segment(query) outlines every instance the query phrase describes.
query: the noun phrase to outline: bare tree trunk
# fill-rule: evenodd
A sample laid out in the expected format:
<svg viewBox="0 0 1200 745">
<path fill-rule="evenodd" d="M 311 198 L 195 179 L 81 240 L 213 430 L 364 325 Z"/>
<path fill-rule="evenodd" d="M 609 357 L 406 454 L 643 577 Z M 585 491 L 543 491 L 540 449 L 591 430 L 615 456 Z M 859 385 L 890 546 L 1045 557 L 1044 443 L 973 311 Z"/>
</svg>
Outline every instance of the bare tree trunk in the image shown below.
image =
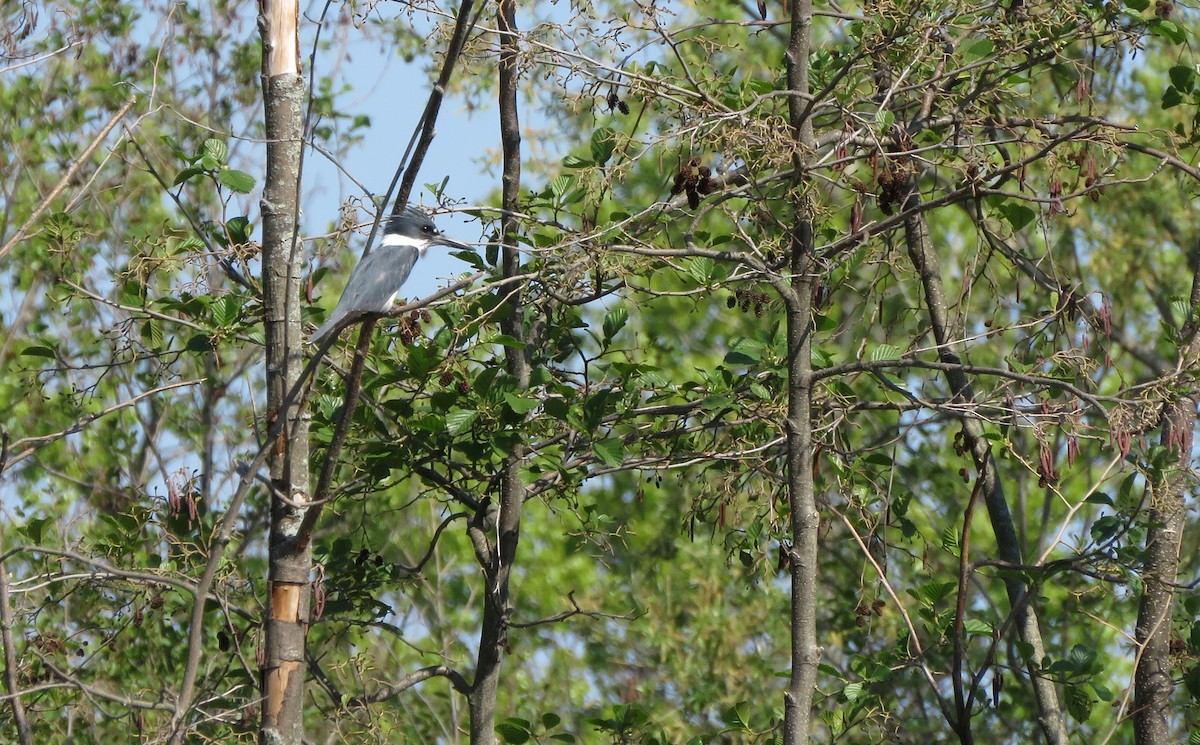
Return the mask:
<svg viewBox="0 0 1200 745">
<path fill-rule="evenodd" d="M 812 705 L 818 666 L 822 653 L 816 635 L 817 577 L 818 573 L 817 550 L 820 516 L 815 502 L 811 406 L 812 383 L 811 337 L 813 328 L 812 306 L 818 267 L 813 250 L 813 230 L 805 189 L 805 159 L 812 150 L 814 141 L 809 106 L 809 59 L 811 46 L 812 0 L 793 0 L 791 11 L 790 38 L 786 56 L 789 114 L 794 143 L 793 222 L 790 244 L 790 277 L 784 287 L 776 286 L 784 300 L 787 325 L 788 363 L 788 395 L 786 429 L 787 463 L 787 490 L 790 506 L 790 528 L 792 544 L 789 556 L 791 593 L 790 628 L 790 679 L 785 694 L 783 745 L 798 745 L 808 740 L 812 724 Z"/>
<path fill-rule="evenodd" d="M 1134 676 L 1134 731 L 1136 745 L 1168 745 L 1179 741 L 1168 721 L 1172 713 L 1170 699 L 1174 686 L 1171 678 L 1170 619 L 1186 510 L 1184 500 L 1186 478 L 1179 464 L 1172 464 L 1151 488 L 1151 504 L 1147 519 L 1148 525 L 1142 578 L 1144 589 L 1140 599 L 1135 637 L 1140 650 Z M 1190 431 L 1195 421 L 1195 402 L 1189 397 L 1167 405 L 1163 416 L 1164 438 L 1169 444 L 1173 432 Z M 1181 456 L 1185 468 L 1190 446 Z"/>
<path fill-rule="evenodd" d="M 260 741 L 298 745 L 303 741 L 303 694 L 306 675 L 305 647 L 309 608 L 310 542 L 297 539 L 306 510 L 303 506 L 309 495 L 308 421 L 291 392 L 303 368 L 299 285 L 303 267 L 297 225 L 305 84 L 298 71 L 298 3 L 293 0 L 263 0 L 259 22 L 264 48 L 264 91 L 267 146 L 267 165 L 262 204 L 263 228 L 263 274 L 269 423 L 286 422 L 275 442 L 270 443 L 270 473 L 273 486 L 269 548 L 268 605 L 262 678 L 263 703 Z"/>
<path fill-rule="evenodd" d="M 945 294 L 940 271 L 940 261 L 932 246 L 924 219 L 920 212 L 920 199 L 914 186 L 904 205 L 908 215 L 905 221 L 906 244 L 910 258 L 921 280 L 933 332 L 941 361 L 957 365 L 961 362 L 954 350 L 956 344 L 950 335 Z M 1054 683 L 1037 672 L 1045 655 L 1039 624 L 1025 585 L 1019 578 L 1009 573 L 1004 581 L 1020 639 L 1031 651 L 1026 663 L 1039 712 L 1039 725 L 1048 742 L 1058 745 L 1066 745 L 1067 734 Z M 1023 564 L 1021 547 L 991 452 L 979 419 L 964 415 L 960 420 L 968 437 L 973 456 L 980 470 L 984 500 L 1001 559 L 1012 564 Z M 952 369 L 946 374 L 956 401 L 961 405 L 969 405 L 975 397 L 971 383 L 964 372 Z M 961 736 L 969 727 L 970 712 L 960 710 L 955 725 Z"/>
<path fill-rule="evenodd" d="M 1140 599 L 1135 638 L 1140 650 L 1134 676 L 1134 731 L 1136 745 L 1164 745 L 1178 741 L 1169 725 L 1170 699 L 1173 689 L 1170 653 L 1170 619 L 1186 512 L 1185 498 L 1188 467 L 1196 418 L 1196 400 L 1191 396 L 1166 404 L 1163 415 L 1162 443 L 1177 455 L 1178 461 L 1167 466 L 1164 473 L 1152 486 L 1152 500 L 1148 517 L 1144 567 L 1142 577 L 1144 589 Z M 1186 343 L 1180 352 L 1179 368 L 1183 371 L 1194 370 L 1200 348 L 1200 275 L 1200 265 L 1196 265 L 1190 299 L 1191 319 L 1185 330 Z"/>
<path fill-rule="evenodd" d="M 519 472 L 526 448 L 518 441 L 503 463 L 500 478 L 500 497 L 495 546 L 481 553 L 485 578 L 484 607 L 476 673 L 469 699 L 471 745 L 492 745 L 495 741 L 496 698 L 503 652 L 506 648 L 510 610 L 509 583 L 518 545 L 521 514 L 525 491 Z M 500 33 L 499 106 L 502 149 L 502 206 L 507 211 L 502 220 L 503 252 L 502 267 L 504 278 L 516 276 L 520 271 L 520 258 L 515 237 L 516 222 L 511 215 L 519 211 L 521 164 L 519 119 L 517 105 L 518 61 L 518 41 L 514 0 L 499 0 L 497 21 Z M 520 343 L 526 341 L 521 285 L 514 285 L 506 297 L 502 323 L 503 332 Z M 505 346 L 506 369 L 521 391 L 529 386 L 530 373 L 527 350 Z M 481 518 L 472 529 L 476 546 L 487 545 L 488 539 L 477 526 L 487 524 Z"/>
</svg>

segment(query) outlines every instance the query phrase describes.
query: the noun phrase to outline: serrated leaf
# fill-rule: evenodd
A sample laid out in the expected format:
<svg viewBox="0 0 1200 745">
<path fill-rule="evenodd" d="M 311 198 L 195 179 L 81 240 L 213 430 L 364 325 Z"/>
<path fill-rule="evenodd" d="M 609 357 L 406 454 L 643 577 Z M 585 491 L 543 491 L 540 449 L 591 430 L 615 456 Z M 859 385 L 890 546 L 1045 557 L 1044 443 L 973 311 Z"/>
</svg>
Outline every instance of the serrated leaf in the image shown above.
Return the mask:
<svg viewBox="0 0 1200 745">
<path fill-rule="evenodd" d="M 606 346 L 627 323 L 629 316 L 628 311 L 623 308 L 618 308 L 606 314 L 603 323 L 603 333 Z"/>
<path fill-rule="evenodd" d="M 1170 20 L 1159 18 L 1151 18 L 1147 23 L 1147 28 L 1151 34 L 1159 36 L 1177 44 L 1182 43 L 1186 40 L 1186 32 L 1182 26 Z"/>
<path fill-rule="evenodd" d="M 189 166 L 189 167 L 182 169 L 176 176 L 173 182 L 173 186 L 177 186 L 193 178 L 194 177 L 205 173 L 205 169 L 197 166 Z"/>
<path fill-rule="evenodd" d="M 217 175 L 217 180 L 234 192 L 244 194 L 249 193 L 254 189 L 256 182 L 252 176 L 242 171 L 234 169 L 221 169 Z"/>
<path fill-rule="evenodd" d="M 203 143 L 201 151 L 201 157 L 210 160 L 219 166 L 225 163 L 228 156 L 228 147 L 224 141 L 213 138 L 209 138 Z"/>
<path fill-rule="evenodd" d="M 964 620 L 963 625 L 964 634 L 989 637 L 993 636 L 994 630 L 992 625 L 979 619 L 969 618 Z"/>
<path fill-rule="evenodd" d="M 512 411 L 519 415 L 523 415 L 537 407 L 539 402 L 535 399 L 520 397 L 512 393 L 505 393 L 504 398 L 505 402 Z"/>
<path fill-rule="evenodd" d="M 450 252 L 451 257 L 457 258 L 467 263 L 477 271 L 485 271 L 487 268 L 482 259 L 474 251 L 462 250 L 458 250 Z M 489 246 L 489 251 L 492 249 Z"/>
<path fill-rule="evenodd" d="M 224 295 L 219 298 L 212 304 L 211 308 L 213 319 L 217 325 L 224 327 L 229 327 L 238 319 L 241 309 L 241 303 L 239 299 L 231 295 Z"/>
<path fill-rule="evenodd" d="M 447 433 L 453 436 L 457 436 L 468 430 L 479 416 L 479 412 L 475 410 L 465 409 L 460 409 L 451 412 L 445 416 L 446 427 Z"/>
<path fill-rule="evenodd" d="M 553 729 L 561 723 L 561 717 L 555 713 L 551 712 L 546 712 L 541 717 L 541 722 L 543 727 L 548 730 Z"/>
<path fill-rule="evenodd" d="M 151 350 L 161 350 L 163 342 L 163 332 L 162 325 L 157 319 L 151 318 L 146 320 L 141 324 L 140 335 L 142 339 Z"/>
<path fill-rule="evenodd" d="M 563 158 L 562 164 L 564 168 L 570 168 L 574 169 L 585 168 L 593 165 L 593 162 L 573 155 L 568 155 Z"/>
<path fill-rule="evenodd" d="M 617 438 L 608 438 L 608 439 L 597 441 L 592 444 L 592 448 L 593 452 L 601 462 L 608 466 L 613 468 L 620 467 L 624 462 L 624 445 L 621 439 Z"/>
<path fill-rule="evenodd" d="M 1081 644 L 1077 644 L 1072 647 L 1069 654 L 1069 658 L 1077 670 L 1085 673 L 1091 671 L 1097 658 L 1097 652 L 1091 648 Z"/>
<path fill-rule="evenodd" d="M 864 684 L 857 682 L 847 684 L 843 689 L 842 692 L 848 702 L 853 703 L 862 697 L 864 690 Z"/>
<path fill-rule="evenodd" d="M 228 235 L 230 244 L 249 244 L 251 231 L 250 219 L 244 215 L 230 218 L 226 223 L 226 235 Z"/>
<path fill-rule="evenodd" d="M 1069 685 L 1064 687 L 1068 711 L 1072 717 L 1078 721 L 1083 722 L 1090 718 L 1095 702 L 1082 685 Z"/>
<path fill-rule="evenodd" d="M 900 359 L 901 355 L 900 349 L 892 345 L 884 344 L 877 344 L 868 352 L 868 361 L 875 362 Z"/>
<path fill-rule="evenodd" d="M 707 257 L 697 257 L 688 265 L 688 270 L 692 277 L 700 284 L 708 284 L 713 274 L 715 266 L 714 260 Z"/>
<path fill-rule="evenodd" d="M 593 162 L 597 165 L 603 166 L 608 162 L 615 148 L 616 142 L 616 136 L 614 130 L 608 127 L 600 127 L 593 132 L 590 143 L 590 150 Z"/>
</svg>

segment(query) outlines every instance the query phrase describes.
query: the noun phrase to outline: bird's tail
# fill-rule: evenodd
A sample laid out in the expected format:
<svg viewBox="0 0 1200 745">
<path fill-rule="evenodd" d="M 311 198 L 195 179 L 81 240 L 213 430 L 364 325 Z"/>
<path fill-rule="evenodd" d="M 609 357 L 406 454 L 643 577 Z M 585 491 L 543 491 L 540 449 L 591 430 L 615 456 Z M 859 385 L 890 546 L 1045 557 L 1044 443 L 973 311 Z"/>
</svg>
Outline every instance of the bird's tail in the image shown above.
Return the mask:
<svg viewBox="0 0 1200 745">
<path fill-rule="evenodd" d="M 309 343 L 315 344 L 320 342 L 324 337 L 334 330 L 337 324 L 340 319 L 336 316 L 332 316 L 308 338 Z"/>
</svg>

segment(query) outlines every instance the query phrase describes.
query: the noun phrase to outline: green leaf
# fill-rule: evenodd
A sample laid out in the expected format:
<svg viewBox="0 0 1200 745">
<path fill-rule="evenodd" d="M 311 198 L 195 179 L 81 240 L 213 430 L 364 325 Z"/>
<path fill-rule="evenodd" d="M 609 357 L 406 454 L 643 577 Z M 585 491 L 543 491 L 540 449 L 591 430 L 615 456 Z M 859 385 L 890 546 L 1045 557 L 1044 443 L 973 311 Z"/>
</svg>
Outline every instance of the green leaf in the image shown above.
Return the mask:
<svg viewBox="0 0 1200 745">
<path fill-rule="evenodd" d="M 20 352 L 21 356 L 38 357 L 52 359 L 56 359 L 56 354 L 54 350 L 45 346 L 34 345 L 26 347 Z"/>
<path fill-rule="evenodd" d="M 624 444 L 620 438 L 608 438 L 608 439 L 597 441 L 592 444 L 592 448 L 593 452 L 601 462 L 610 467 L 616 468 L 624 464 Z"/>
<path fill-rule="evenodd" d="M 242 171 L 233 169 L 221 169 L 217 175 L 217 180 L 221 183 L 235 192 L 244 194 L 249 193 L 254 189 L 256 182 L 254 178 L 248 174 Z"/>
<path fill-rule="evenodd" d="M 1151 18 L 1147 23 L 1147 28 L 1151 34 L 1159 36 L 1177 44 L 1183 43 L 1186 39 L 1186 31 L 1178 24 L 1169 20 L 1158 18 Z"/>
<path fill-rule="evenodd" d="M 585 168 L 593 165 L 593 162 L 573 155 L 568 155 L 563 158 L 562 163 L 563 167 L 572 169 Z"/>
<path fill-rule="evenodd" d="M 252 231 L 248 217 L 244 216 L 238 216 L 227 221 L 225 227 L 228 238 L 231 244 L 235 245 L 248 243 L 250 240 L 250 235 Z"/>
<path fill-rule="evenodd" d="M 1072 647 L 1069 654 L 1069 658 L 1072 663 L 1079 672 L 1084 673 L 1094 672 L 1095 664 L 1098 656 L 1096 650 L 1081 644 L 1077 644 Z"/>
<path fill-rule="evenodd" d="M 868 360 L 872 362 L 895 360 L 899 359 L 901 355 L 900 349 L 892 345 L 884 344 L 879 344 L 872 347 L 868 353 Z"/>
<path fill-rule="evenodd" d="M 765 348 L 763 343 L 742 337 L 734 340 L 730 347 L 730 351 L 725 355 L 724 364 L 728 366 L 740 366 L 757 364 L 761 359 Z"/>
<path fill-rule="evenodd" d="M 45 526 L 52 522 L 51 518 L 36 518 L 29 521 L 21 530 L 29 539 L 31 543 L 36 544 L 41 543 L 44 533 Z"/>
<path fill-rule="evenodd" d="M 991 624 L 979 619 L 969 618 L 964 620 L 963 624 L 964 634 L 987 637 L 991 637 L 994 632 L 994 628 Z"/>
<path fill-rule="evenodd" d="M 502 334 L 497 334 L 485 340 L 484 344 L 496 344 L 506 348 L 521 349 L 525 348 L 525 343 L 518 340 L 511 336 Z"/>
<path fill-rule="evenodd" d="M 1173 87 L 1179 91 L 1185 93 L 1191 93 L 1194 87 L 1194 81 L 1196 73 L 1194 67 L 1185 65 L 1177 65 L 1169 68 L 1168 75 Z"/>
<path fill-rule="evenodd" d="M 1108 506 L 1113 506 L 1114 502 L 1111 496 L 1103 492 L 1095 492 L 1087 497 L 1086 502 L 1092 504 L 1096 504 Z"/>
<path fill-rule="evenodd" d="M 241 303 L 239 299 L 232 295 L 225 295 L 220 297 L 213 303 L 211 307 L 213 319 L 218 326 L 225 327 L 232 326 L 237 320 L 240 315 L 241 309 Z"/>
<path fill-rule="evenodd" d="M 1125 6 L 1139 12 L 1144 11 L 1149 7 L 1149 0 L 1125 0 Z"/>
<path fill-rule="evenodd" d="M 713 259 L 706 257 L 696 257 L 688 266 L 688 270 L 692 277 L 699 283 L 703 285 L 707 285 L 712 277 L 715 267 L 715 263 Z"/>
<path fill-rule="evenodd" d="M 1063 688 L 1066 695 L 1067 709 L 1071 716 L 1078 721 L 1084 722 L 1089 719 L 1096 701 L 1091 696 L 1086 688 L 1081 685 L 1068 685 Z"/>
<path fill-rule="evenodd" d="M 551 712 L 545 712 L 541 718 L 541 722 L 544 729 L 549 730 L 556 728 L 561 722 L 561 717 L 555 713 Z"/>
<path fill-rule="evenodd" d="M 504 393 L 504 399 L 506 404 L 513 412 L 519 415 L 524 415 L 539 405 L 538 400 L 531 398 L 523 398 L 511 393 Z"/>
<path fill-rule="evenodd" d="M 485 271 L 487 267 L 477 253 L 473 251 L 463 250 L 458 250 L 450 252 L 451 257 L 457 258 L 467 263 L 477 271 Z M 489 245 L 488 249 L 489 253 L 492 249 Z"/>
<path fill-rule="evenodd" d="M 999 206 L 1000 213 L 1003 217 L 1011 226 L 1014 232 L 1018 232 L 1031 223 L 1036 217 L 1037 213 L 1033 209 L 1026 205 L 1015 201 L 1006 201 Z"/>
<path fill-rule="evenodd" d="M 749 721 L 750 709 L 749 702 L 742 701 L 726 709 L 722 714 L 722 721 L 730 728 L 737 731 L 748 732 L 752 730 Z"/>
<path fill-rule="evenodd" d="M 593 161 L 596 165 L 602 166 L 606 164 L 610 158 L 615 148 L 616 142 L 616 136 L 614 130 L 608 127 L 600 127 L 593 132 L 590 143 L 590 150 Z"/>
<path fill-rule="evenodd" d="M 1167 110 L 1179 105 L 1184 101 L 1179 91 L 1172 86 L 1168 86 L 1164 91 L 1160 106 L 1162 110 Z"/>
<path fill-rule="evenodd" d="M 150 318 L 143 321 L 140 331 L 140 336 L 150 349 L 155 350 L 161 350 L 164 338 L 162 324 L 156 319 Z"/>
<path fill-rule="evenodd" d="M 619 308 L 606 314 L 603 323 L 603 333 L 606 346 L 627 323 L 629 316 L 628 311 L 623 308 Z"/>
<path fill-rule="evenodd" d="M 206 169 L 196 166 L 190 166 L 179 171 L 174 180 L 172 185 L 177 186 L 186 182 L 199 175 L 206 174 Z"/>
<path fill-rule="evenodd" d="M 214 167 L 225 164 L 228 154 L 228 147 L 224 141 L 213 138 L 209 138 L 203 144 L 200 157 L 214 163 Z"/>
<path fill-rule="evenodd" d="M 1184 679 L 1185 687 L 1189 694 L 1193 700 L 1200 700 L 1200 665 L 1194 665 L 1186 673 Z"/>
<path fill-rule="evenodd" d="M 523 720 L 518 720 L 514 718 L 510 718 L 496 724 L 496 731 L 500 738 L 511 745 L 522 745 L 530 740 L 532 735 L 528 727 L 528 723 L 522 724 Z"/>
<path fill-rule="evenodd" d="M 457 436 L 468 430 L 478 417 L 480 413 L 476 410 L 464 409 L 460 409 L 449 413 L 445 418 L 447 433 L 453 436 Z"/>
<path fill-rule="evenodd" d="M 962 45 L 961 50 L 964 62 L 970 63 L 991 55 L 995 47 L 994 43 L 990 39 L 984 38 L 979 38 Z"/>
</svg>

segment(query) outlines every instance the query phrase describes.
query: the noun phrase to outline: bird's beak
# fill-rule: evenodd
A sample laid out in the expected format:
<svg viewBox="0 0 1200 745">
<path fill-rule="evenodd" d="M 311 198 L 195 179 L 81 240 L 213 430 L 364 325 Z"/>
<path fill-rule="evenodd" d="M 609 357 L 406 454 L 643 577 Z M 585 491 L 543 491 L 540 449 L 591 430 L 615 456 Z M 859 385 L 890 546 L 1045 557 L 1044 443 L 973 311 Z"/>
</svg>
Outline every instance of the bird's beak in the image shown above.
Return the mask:
<svg viewBox="0 0 1200 745">
<path fill-rule="evenodd" d="M 474 250 L 470 245 L 454 240 L 443 235 L 439 235 L 431 241 L 431 245 L 438 245 L 453 249 L 466 250 Z"/>
</svg>

